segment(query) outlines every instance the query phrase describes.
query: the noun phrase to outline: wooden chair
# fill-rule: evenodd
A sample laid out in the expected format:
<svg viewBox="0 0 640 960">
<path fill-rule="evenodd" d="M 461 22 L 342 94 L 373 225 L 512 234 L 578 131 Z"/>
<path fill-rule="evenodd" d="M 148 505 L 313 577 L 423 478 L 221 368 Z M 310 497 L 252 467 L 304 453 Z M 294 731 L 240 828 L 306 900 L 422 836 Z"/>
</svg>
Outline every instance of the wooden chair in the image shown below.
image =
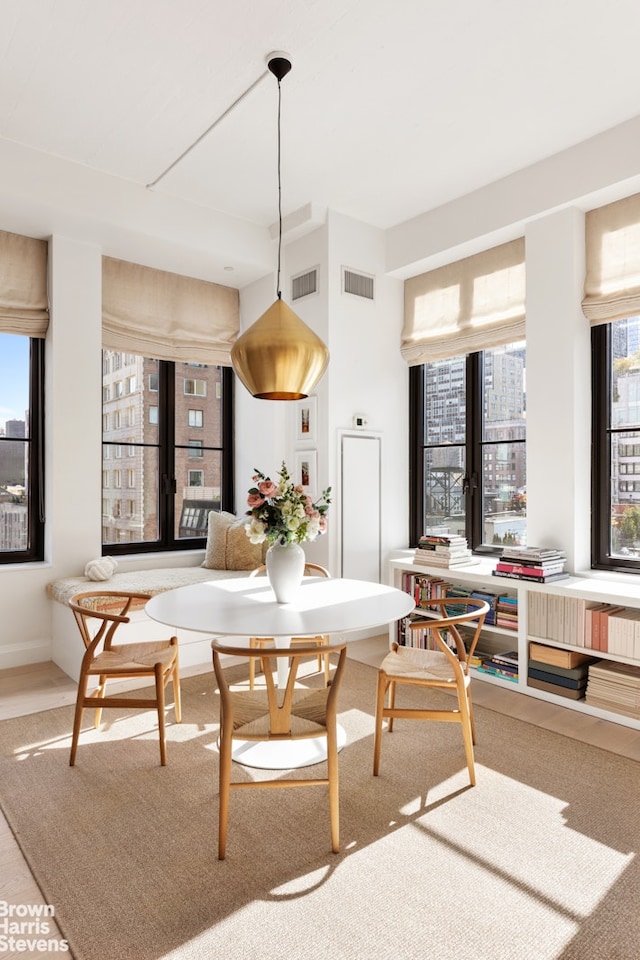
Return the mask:
<svg viewBox="0 0 640 960">
<path fill-rule="evenodd" d="M 346 640 L 327 644 L 326 655 L 338 654 L 336 667 L 330 684 L 314 689 L 295 686 L 300 661 L 316 652 L 315 644 L 298 644 L 281 647 L 253 647 L 231 646 L 222 639 L 217 638 L 212 641 L 213 664 L 220 694 L 219 826 L 218 858 L 225 860 L 230 796 L 231 790 L 287 787 L 328 786 L 331 844 L 333 852 L 339 852 L 339 804 L 337 698 L 346 660 Z M 298 779 L 281 778 L 264 780 L 232 781 L 232 749 L 234 740 L 251 741 L 287 741 L 325 737 L 327 752 L 327 776 Z M 260 690 L 232 689 L 229 685 L 221 660 L 221 654 L 248 659 L 249 663 L 260 658 L 265 677 L 265 688 Z M 275 660 L 283 656 L 291 659 L 286 688 L 279 691 L 274 680 Z"/>
<path fill-rule="evenodd" d="M 422 619 L 414 621 L 408 626 L 411 631 L 426 630 L 433 649 L 419 649 L 394 643 L 390 652 L 383 661 L 378 671 L 373 774 L 377 776 L 379 771 L 383 718 L 388 718 L 388 732 L 392 731 L 394 718 L 457 722 L 461 724 L 467 765 L 471 784 L 475 787 L 474 749 L 475 737 L 470 686 L 469 663 L 478 641 L 489 606 L 480 599 L 455 597 L 429 601 L 428 608 L 435 608 L 435 619 Z M 398 685 L 454 691 L 458 703 L 451 710 L 396 707 L 396 689 Z M 474 628 L 466 648 L 458 628 L 462 624 L 468 624 Z M 389 695 L 388 704 L 384 705 L 387 691 Z M 447 640 L 455 645 L 455 649 L 448 645 Z M 464 612 L 456 613 L 462 607 Z"/>
<path fill-rule="evenodd" d="M 291 638 L 292 644 L 304 643 L 308 645 L 313 644 L 317 647 L 322 647 L 328 644 L 330 638 L 326 635 L 304 638 Z M 305 563 L 304 576 L 321 576 L 329 578 L 331 574 L 323 567 L 314 563 Z M 323 669 L 323 660 L 324 664 L 325 685 L 329 683 L 330 671 L 330 660 L 327 654 L 318 653 L 317 659 L 319 671 Z M 262 648 L 273 644 L 273 638 L 261 637 L 250 637 L 249 642 L 251 647 Z M 255 659 L 249 661 L 249 679 L 250 689 L 254 690 L 255 678 Z M 266 565 L 262 565 L 250 572 L 249 577 L 266 576 Z"/>
<path fill-rule="evenodd" d="M 94 727 L 98 729 L 103 708 L 124 707 L 148 709 L 155 706 L 158 715 L 161 765 L 166 765 L 165 713 L 165 689 L 169 681 L 173 682 L 175 721 L 181 721 L 181 706 L 177 638 L 155 642 L 113 644 L 114 636 L 118 627 L 129 622 L 128 614 L 131 608 L 141 608 L 150 598 L 146 594 L 121 591 L 90 591 L 75 595 L 69 603 L 80 631 L 85 648 L 80 671 L 69 766 L 74 766 L 83 712 L 86 707 L 95 707 Z M 111 679 L 139 678 L 153 677 L 155 681 L 155 699 L 122 696 L 105 697 L 107 681 Z M 90 693 L 86 692 L 90 676 L 98 676 L 98 687 Z"/>
</svg>

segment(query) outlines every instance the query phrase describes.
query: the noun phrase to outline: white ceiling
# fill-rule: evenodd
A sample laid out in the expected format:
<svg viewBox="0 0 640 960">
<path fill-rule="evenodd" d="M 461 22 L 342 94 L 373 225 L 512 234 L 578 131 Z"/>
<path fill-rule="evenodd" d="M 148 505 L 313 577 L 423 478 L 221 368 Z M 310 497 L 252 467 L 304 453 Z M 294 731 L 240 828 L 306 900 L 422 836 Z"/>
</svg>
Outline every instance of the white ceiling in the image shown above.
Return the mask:
<svg viewBox="0 0 640 960">
<path fill-rule="evenodd" d="M 266 228 L 277 218 L 276 140 L 277 83 L 264 64 L 267 53 L 286 50 L 294 67 L 282 83 L 282 167 L 284 216 L 311 202 L 385 229 L 563 150 L 640 114 L 639 0 L 206 0 L 0 0 L 0 149 L 36 151 L 40 171 L 44 155 L 58 158 L 57 170 L 73 171 L 78 182 L 91 171 L 117 179 L 124 193 L 122 216 L 135 231 L 136 197 L 145 191 L 147 215 L 154 196 L 175 210 L 185 207 L 224 230 Z M 220 117 L 213 130 L 151 190 L 149 186 Z M 242 269 L 224 280 L 239 285 L 253 277 Z"/>
</svg>

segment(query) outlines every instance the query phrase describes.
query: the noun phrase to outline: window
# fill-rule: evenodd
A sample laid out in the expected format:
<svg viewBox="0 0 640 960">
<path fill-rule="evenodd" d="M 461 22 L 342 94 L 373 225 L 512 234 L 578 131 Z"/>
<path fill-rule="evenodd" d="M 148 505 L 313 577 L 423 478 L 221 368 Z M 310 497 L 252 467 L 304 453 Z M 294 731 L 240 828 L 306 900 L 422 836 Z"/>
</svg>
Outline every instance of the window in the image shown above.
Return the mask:
<svg viewBox="0 0 640 960">
<path fill-rule="evenodd" d="M 638 482 L 631 478 L 640 473 L 640 317 L 636 316 L 592 327 L 593 415 L 592 511 L 592 567 L 624 570 L 628 572 L 640 571 L 640 491 Z"/>
<path fill-rule="evenodd" d="M 473 550 L 497 551 L 503 544 L 526 544 L 526 356 L 524 340 L 508 345 L 412 367 L 410 373 L 411 474 L 411 541 L 414 545 L 424 532 L 456 533 L 465 536 Z"/>
<path fill-rule="evenodd" d="M 582 302 L 583 312 L 592 325 L 592 553 L 591 561 L 594 568 L 640 573 L 640 492 L 636 478 L 640 471 L 640 278 L 638 268 L 638 253 L 640 249 L 640 193 L 587 212 L 585 225 L 586 255 L 585 295 Z"/>
<path fill-rule="evenodd" d="M 120 449 L 122 474 L 117 477 L 115 470 L 103 483 L 103 546 L 105 553 L 127 552 L 134 543 L 137 551 L 184 549 L 205 545 L 208 516 L 210 509 L 233 511 L 231 369 L 213 365 L 199 366 L 200 379 L 194 380 L 184 376 L 191 365 L 128 355 L 135 368 L 127 382 L 135 383 L 135 391 L 126 399 L 139 413 L 132 428 L 131 423 L 116 429 L 112 416 L 110 428 L 103 433 L 103 459 L 112 464 L 115 450 Z M 121 485 L 126 487 L 128 499 L 121 505 L 117 523 L 113 523 L 115 495 Z M 110 362 L 103 365 L 104 369 L 117 370 L 116 351 L 104 350 Z M 194 419 L 205 430 L 196 441 L 189 434 Z M 105 404 L 105 413 L 120 402 L 111 390 L 112 400 Z M 199 397 L 200 409 L 193 409 L 193 394 Z M 106 373 L 104 387 L 113 379 L 113 373 Z M 185 391 L 187 382 L 194 385 L 192 395 Z M 221 399 L 217 399 L 216 384 L 220 384 Z M 197 471 L 190 467 L 196 457 L 198 461 Z"/>
<path fill-rule="evenodd" d="M 187 396 L 191 396 L 206 397 L 206 390 L 207 384 L 205 380 L 201 379 L 196 379 L 184 378 L 184 394 Z"/>
<path fill-rule="evenodd" d="M 44 392 L 44 340 L 12 333 L 0 333 L 0 408 L 2 415 L 0 422 L 0 563 L 13 563 L 44 559 L 44 522 L 43 436 L 42 423 Z"/>
</svg>

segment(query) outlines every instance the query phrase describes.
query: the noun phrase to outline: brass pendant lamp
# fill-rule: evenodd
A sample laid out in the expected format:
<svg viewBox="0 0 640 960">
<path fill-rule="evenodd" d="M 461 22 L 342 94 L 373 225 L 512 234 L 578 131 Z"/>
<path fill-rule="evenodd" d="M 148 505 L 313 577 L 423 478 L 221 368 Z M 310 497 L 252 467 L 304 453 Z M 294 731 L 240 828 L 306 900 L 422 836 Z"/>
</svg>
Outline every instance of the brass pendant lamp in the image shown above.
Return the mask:
<svg viewBox="0 0 640 960">
<path fill-rule="evenodd" d="M 278 81 L 278 198 L 279 220 L 277 281 L 277 299 L 260 318 L 237 339 L 231 350 L 231 362 L 235 373 L 250 393 L 256 398 L 272 400 L 298 400 L 307 397 L 313 390 L 327 368 L 329 357 L 327 348 L 320 338 L 283 302 L 280 287 L 280 275 L 282 235 L 281 176 L 280 152 L 281 148 L 280 125 L 281 81 L 291 69 L 291 62 L 285 54 L 269 54 L 267 61 L 268 68 Z"/>
</svg>

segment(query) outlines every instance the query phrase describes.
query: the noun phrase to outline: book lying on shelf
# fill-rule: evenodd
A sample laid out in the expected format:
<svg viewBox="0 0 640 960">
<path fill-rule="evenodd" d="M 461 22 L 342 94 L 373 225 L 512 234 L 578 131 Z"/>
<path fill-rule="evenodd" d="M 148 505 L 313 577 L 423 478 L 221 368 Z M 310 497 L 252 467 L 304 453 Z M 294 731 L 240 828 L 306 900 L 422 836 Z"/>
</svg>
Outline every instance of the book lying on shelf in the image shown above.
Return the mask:
<svg viewBox="0 0 640 960">
<path fill-rule="evenodd" d="M 480 559 L 475 557 L 469 552 L 467 556 L 451 557 L 437 556 L 434 554 L 430 556 L 419 556 L 417 550 L 413 562 L 418 565 L 437 567 L 446 569 L 446 568 L 478 564 Z"/>
<path fill-rule="evenodd" d="M 568 678 L 579 679 L 587 676 L 590 663 L 586 662 L 575 667 L 571 668 L 561 667 L 554 664 L 550 664 L 539 660 L 530 659 L 528 662 L 529 669 L 545 672 L 548 676 L 555 675 Z M 595 664 L 601 661 L 595 659 L 591 659 L 591 663 Z"/>
<path fill-rule="evenodd" d="M 536 660 L 562 667 L 571 668 L 575 668 L 582 664 L 593 662 L 594 658 L 588 654 L 584 654 L 578 651 L 568 650 L 550 646 L 534 641 L 530 641 L 529 646 L 529 656 L 531 660 Z"/>
<path fill-rule="evenodd" d="M 529 677 L 527 681 L 528 686 L 569 699 L 578 700 L 585 698 L 586 686 L 579 689 L 571 689 L 559 685 L 535 678 Z"/>
<path fill-rule="evenodd" d="M 518 650 L 512 650 L 509 651 L 492 654 L 492 659 L 497 662 L 503 663 L 509 666 L 518 666 Z"/>
<path fill-rule="evenodd" d="M 501 559 L 506 560 L 512 560 L 516 562 L 533 562 L 537 564 L 552 561 L 566 560 L 566 552 L 551 548 L 525 547 L 513 547 L 505 546 L 502 550 Z"/>
<path fill-rule="evenodd" d="M 535 565 L 524 565 L 516 563 L 506 562 L 500 560 L 496 565 L 496 570 L 508 573 L 512 573 L 520 575 L 529 575 L 537 578 L 564 572 L 564 561 Z"/>
<path fill-rule="evenodd" d="M 452 546 L 462 544 L 466 547 L 467 545 L 467 538 L 458 534 L 425 534 L 419 538 L 419 546 L 428 545 Z"/>
<path fill-rule="evenodd" d="M 540 575 L 519 574 L 496 569 L 492 572 L 492 576 L 523 580 L 532 582 L 547 583 L 569 578 L 569 574 L 564 572 L 538 576 Z"/>
<path fill-rule="evenodd" d="M 550 684 L 576 690 L 581 689 L 583 691 L 587 684 L 588 667 L 585 668 L 584 673 L 580 676 L 575 678 L 536 669 L 529 666 L 528 671 L 528 679 L 538 679 Z"/>
<path fill-rule="evenodd" d="M 483 661 L 480 665 L 475 668 L 478 672 L 504 680 L 514 682 L 518 682 L 518 673 L 517 668 L 513 670 L 506 669 L 505 665 L 500 666 L 495 664 L 493 659 Z"/>
</svg>

